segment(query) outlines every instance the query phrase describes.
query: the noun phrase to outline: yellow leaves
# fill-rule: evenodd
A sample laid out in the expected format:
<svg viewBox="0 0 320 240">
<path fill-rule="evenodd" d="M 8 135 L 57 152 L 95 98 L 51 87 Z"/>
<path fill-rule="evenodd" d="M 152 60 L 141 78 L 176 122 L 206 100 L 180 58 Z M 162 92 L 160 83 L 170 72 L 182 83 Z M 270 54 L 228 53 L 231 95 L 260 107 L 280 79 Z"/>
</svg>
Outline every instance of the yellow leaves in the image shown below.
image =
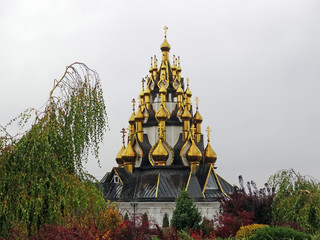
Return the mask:
<svg viewBox="0 0 320 240">
<path fill-rule="evenodd" d="M 253 225 L 242 226 L 238 231 L 236 234 L 236 239 L 244 239 L 250 237 L 257 229 L 266 227 L 268 225 L 258 224 L 251 224 Z"/>
</svg>

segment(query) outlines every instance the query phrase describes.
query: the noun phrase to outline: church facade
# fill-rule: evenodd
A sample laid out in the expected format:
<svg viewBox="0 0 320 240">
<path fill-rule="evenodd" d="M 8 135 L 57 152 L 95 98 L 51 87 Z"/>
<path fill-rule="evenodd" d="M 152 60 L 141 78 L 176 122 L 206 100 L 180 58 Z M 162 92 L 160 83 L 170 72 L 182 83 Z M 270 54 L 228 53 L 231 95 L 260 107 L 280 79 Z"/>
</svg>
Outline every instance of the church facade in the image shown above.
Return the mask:
<svg viewBox="0 0 320 240">
<path fill-rule="evenodd" d="M 152 57 L 148 76 L 142 82 L 142 89 L 138 97 L 136 111 L 135 106 L 136 102 L 133 98 L 133 109 L 128 121 L 129 125 L 128 132 L 123 127 L 122 132 L 122 146 L 115 159 L 118 165 L 109 172 L 102 178 L 101 182 L 105 199 L 117 203 L 121 212 L 132 214 L 147 214 L 161 224 L 165 212 L 171 219 L 175 204 L 175 199 L 184 188 L 195 201 L 203 216 L 211 219 L 219 207 L 218 198 L 229 195 L 233 190 L 233 186 L 216 173 L 215 165 L 217 157 L 210 143 L 210 128 L 207 126 L 207 140 L 204 139 L 201 125 L 203 120 L 199 110 L 199 101 L 197 97 L 195 110 L 192 104 L 192 94 L 189 84 L 189 79 L 184 79 L 181 74 L 180 57 L 176 58 L 173 54 L 173 62 L 169 61 L 169 52 L 171 48 L 166 35 L 167 30 L 165 26 L 165 36 L 160 48 L 162 52 L 162 58 L 159 64 L 156 56 Z"/>
</svg>

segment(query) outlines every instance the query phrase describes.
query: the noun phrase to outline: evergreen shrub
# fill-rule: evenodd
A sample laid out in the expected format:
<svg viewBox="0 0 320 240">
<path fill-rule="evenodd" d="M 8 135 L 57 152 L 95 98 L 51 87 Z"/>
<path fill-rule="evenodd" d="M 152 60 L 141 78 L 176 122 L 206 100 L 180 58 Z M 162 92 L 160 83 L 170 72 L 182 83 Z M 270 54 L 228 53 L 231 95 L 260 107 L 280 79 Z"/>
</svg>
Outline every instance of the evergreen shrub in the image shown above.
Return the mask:
<svg viewBox="0 0 320 240">
<path fill-rule="evenodd" d="M 272 227 L 266 226 L 266 227 L 258 229 L 255 232 L 252 236 L 247 239 L 250 240 L 257 240 L 276 239 L 285 239 L 304 240 L 311 240 L 311 235 L 297 231 L 288 227 Z"/>
</svg>

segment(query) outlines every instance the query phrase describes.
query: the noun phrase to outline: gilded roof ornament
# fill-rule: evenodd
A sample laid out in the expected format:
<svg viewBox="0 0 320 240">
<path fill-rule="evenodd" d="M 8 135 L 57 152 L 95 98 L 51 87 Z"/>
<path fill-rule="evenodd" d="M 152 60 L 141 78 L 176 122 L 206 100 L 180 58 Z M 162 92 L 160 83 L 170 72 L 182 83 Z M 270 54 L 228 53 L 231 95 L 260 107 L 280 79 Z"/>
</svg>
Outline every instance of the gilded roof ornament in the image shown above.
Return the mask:
<svg viewBox="0 0 320 240">
<path fill-rule="evenodd" d="M 133 98 L 132 100 L 133 112 L 129 119 L 129 123 L 132 124 L 135 122 L 135 106 L 136 100 Z"/>
<path fill-rule="evenodd" d="M 125 130 L 125 128 L 123 128 L 122 131 L 119 132 L 122 133 L 122 143 L 123 143 L 121 148 L 116 157 L 116 161 L 120 167 L 123 167 L 123 164 L 122 155 L 125 149 L 125 133 L 128 133 Z"/>
<path fill-rule="evenodd" d="M 210 133 L 211 131 L 209 125 L 206 130 L 207 132 L 207 146 L 204 151 L 204 162 L 207 164 L 214 164 L 216 162 L 217 156 L 213 149 L 212 148 L 210 144 Z"/>
<path fill-rule="evenodd" d="M 163 139 L 163 127 L 160 125 L 158 126 L 159 130 L 159 139 L 157 145 L 152 154 L 152 156 L 157 165 L 164 166 L 165 166 L 165 163 L 168 158 L 169 154 L 167 150 L 164 146 L 162 141 Z"/>
<path fill-rule="evenodd" d="M 208 125 L 206 130 L 207 132 L 207 141 L 210 142 L 210 132 L 212 131 Z"/>
<path fill-rule="evenodd" d="M 198 110 L 199 104 L 199 99 L 200 98 L 196 97 L 196 112 L 194 116 L 194 120 L 196 123 L 200 123 L 204 120 L 203 119 Z"/>
<path fill-rule="evenodd" d="M 164 28 L 165 34 L 164 38 L 165 36 L 165 38 L 163 42 L 160 47 L 161 50 L 164 51 L 169 51 L 171 47 L 169 43 L 168 43 L 166 38 L 167 36 L 167 32 L 168 28 L 166 25 Z"/>
</svg>

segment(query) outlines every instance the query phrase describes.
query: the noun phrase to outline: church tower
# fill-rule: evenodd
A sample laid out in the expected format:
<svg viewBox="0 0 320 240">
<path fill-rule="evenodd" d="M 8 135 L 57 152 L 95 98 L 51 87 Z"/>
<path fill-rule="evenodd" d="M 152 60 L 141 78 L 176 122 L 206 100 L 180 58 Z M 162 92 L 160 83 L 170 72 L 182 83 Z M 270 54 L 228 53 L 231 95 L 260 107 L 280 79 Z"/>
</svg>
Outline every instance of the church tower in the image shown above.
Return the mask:
<svg viewBox="0 0 320 240">
<path fill-rule="evenodd" d="M 148 75 L 142 81 L 142 89 L 136 100 L 132 100 L 133 108 L 128 121 L 128 131 L 123 127 L 122 132 L 122 147 L 119 140 L 119 152 L 115 159 L 118 166 L 113 168 L 111 172 L 106 174 L 101 181 L 104 191 L 104 198 L 117 203 L 121 211 L 133 214 L 146 213 L 151 217 L 155 218 L 157 222 L 161 223 L 165 213 L 169 214 L 170 219 L 175 206 L 175 199 L 184 188 L 196 202 L 199 209 L 205 217 L 212 218 L 219 206 L 218 197 L 228 196 L 234 189 L 230 184 L 217 174 L 215 165 L 217 157 L 210 143 L 210 128 L 207 126 L 207 141 L 204 140 L 201 126 L 203 119 L 200 113 L 198 96 L 195 98 L 196 106 L 195 112 L 192 103 L 193 97 L 190 87 L 190 80 L 183 78 L 181 74 L 180 57 L 176 58 L 174 54 L 171 62 L 169 54 L 171 47 L 167 40 L 167 27 L 164 27 L 164 40 L 160 47 L 162 54 L 160 62 L 155 55 L 152 59 Z M 127 141 L 124 140 L 127 132 Z"/>
</svg>

